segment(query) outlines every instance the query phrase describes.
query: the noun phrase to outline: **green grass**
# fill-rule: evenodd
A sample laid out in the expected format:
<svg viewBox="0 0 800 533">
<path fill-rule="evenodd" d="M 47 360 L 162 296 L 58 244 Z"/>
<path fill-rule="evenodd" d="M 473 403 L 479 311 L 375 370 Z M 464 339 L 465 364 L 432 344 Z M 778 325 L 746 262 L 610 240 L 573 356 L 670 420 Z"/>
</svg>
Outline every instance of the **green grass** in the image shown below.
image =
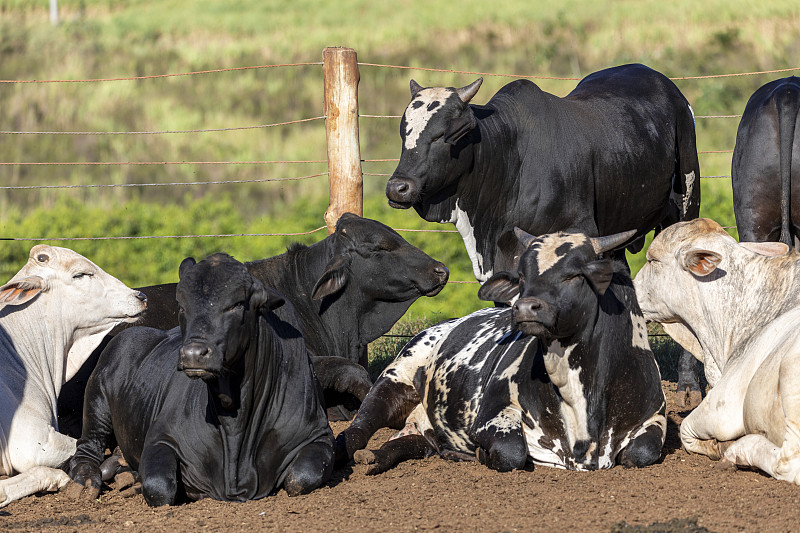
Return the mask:
<svg viewBox="0 0 800 533">
<path fill-rule="evenodd" d="M 341 0 L 334 9 L 326 2 L 171 0 L 138 3 L 126 0 L 60 1 L 61 25 L 49 25 L 47 3 L 40 0 L 0 0 L 0 80 L 117 78 L 298 62 L 318 62 L 326 45 L 355 47 L 361 62 L 509 74 L 578 77 L 612 65 L 639 60 L 670 76 L 757 71 L 800 66 L 800 6 L 792 0 L 755 4 L 741 0 L 600 3 L 583 0 L 545 3 L 511 0 L 488 10 L 484 1 L 465 0 L 457 5 L 410 0 L 400 3 Z M 309 65 L 128 81 L 34 84 L 0 84 L 0 131 L 166 131 L 239 127 L 283 122 L 322 115 L 321 66 Z M 293 232 L 322 226 L 328 185 L 323 177 L 299 181 L 205 186 L 27 191 L 0 191 L 0 231 L 4 237 Z M 323 123 L 319 121 L 282 127 L 187 134 L 135 135 L 0 135 L 0 162 L 325 160 L 326 150 Z M 0 166 L 0 185 L 161 183 L 298 177 L 326 171 L 326 164 L 280 165 L 174 165 Z M 245 261 L 281 252 L 292 238 L 251 238 L 65 242 L 133 286 L 175 280 L 177 266 L 186 255 L 200 256 L 222 249 Z M 360 66 L 359 102 L 361 114 L 400 115 L 409 99 L 408 81 L 411 76 L 424 85 L 465 85 L 478 75 Z M 699 115 L 739 114 L 755 88 L 783 74 L 675 81 Z M 445 318 L 460 316 L 487 305 L 476 298 L 477 285 L 452 283 L 437 298 L 420 298 L 407 316 Z M 458 234 L 403 233 L 404 237 L 450 267 L 452 280 L 472 280 L 471 267 Z M 386 176 L 364 176 L 365 215 L 402 229 L 453 229 L 421 221 L 414 212 L 389 209 L 383 196 Z M 361 119 L 360 140 L 364 159 L 396 158 L 399 154 L 398 119 Z M 729 179 L 703 179 L 701 214 L 733 226 Z M 698 150 L 725 150 L 733 147 L 738 119 L 697 119 Z M 0 276 L 10 277 L 23 264 L 31 242 L 7 242 L 0 250 Z M 700 160 L 702 175 L 730 175 L 730 154 L 702 154 Z M 487 76 L 475 103 L 484 103 L 511 77 Z M 542 88 L 562 96 L 576 85 L 573 80 L 536 80 Z M 393 162 L 363 163 L 364 173 L 392 173 Z M 630 259 L 634 273 L 644 259 L 641 254 Z M 324 236 L 320 233 L 299 239 L 310 243 Z"/>
</svg>

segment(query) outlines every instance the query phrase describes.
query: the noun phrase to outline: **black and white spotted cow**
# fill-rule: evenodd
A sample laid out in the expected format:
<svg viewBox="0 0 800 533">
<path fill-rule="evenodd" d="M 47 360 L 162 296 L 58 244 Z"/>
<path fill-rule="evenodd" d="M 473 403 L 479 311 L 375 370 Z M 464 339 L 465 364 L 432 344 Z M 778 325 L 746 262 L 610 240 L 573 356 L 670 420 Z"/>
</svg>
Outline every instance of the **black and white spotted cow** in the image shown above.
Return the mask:
<svg viewBox="0 0 800 533">
<path fill-rule="evenodd" d="M 530 463 L 577 470 L 649 465 L 659 458 L 666 432 L 665 401 L 657 365 L 648 344 L 646 328 L 625 263 L 600 256 L 626 243 L 635 231 L 602 238 L 588 238 L 583 234 L 561 233 L 535 237 L 517 229 L 524 251 L 517 276 L 502 271 L 486 281 L 479 294 L 484 300 L 507 301 L 519 296 L 512 307 L 487 309 L 431 327 L 414 337 L 380 376 L 364 400 L 351 426 L 336 438 L 336 457 L 340 464 L 350 459 L 372 464 L 369 473 L 381 473 L 404 459 L 436 454 L 453 459 L 476 459 L 498 471 L 519 469 Z M 376 451 L 363 450 L 371 436 L 382 426 L 404 430 Z"/>
</svg>

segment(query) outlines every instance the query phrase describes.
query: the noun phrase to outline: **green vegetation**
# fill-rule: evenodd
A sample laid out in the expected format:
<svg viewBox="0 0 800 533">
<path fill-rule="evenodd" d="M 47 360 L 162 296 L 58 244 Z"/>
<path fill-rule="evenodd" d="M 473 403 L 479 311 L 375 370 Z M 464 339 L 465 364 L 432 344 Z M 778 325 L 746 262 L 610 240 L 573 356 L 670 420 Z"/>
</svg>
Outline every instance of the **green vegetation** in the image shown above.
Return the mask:
<svg viewBox="0 0 800 533">
<path fill-rule="evenodd" d="M 122 78 L 301 62 L 320 62 L 324 46 L 353 46 L 361 62 L 520 75 L 579 77 L 612 65 L 639 60 L 672 77 L 800 67 L 800 7 L 795 0 L 783 0 L 755 5 L 741 0 L 603 3 L 575 0 L 545 4 L 513 0 L 488 9 L 485 1 L 465 0 L 457 5 L 410 0 L 400 3 L 343 0 L 334 7 L 324 2 L 173 0 L 134 2 L 127 0 L 60 1 L 61 24 L 49 25 L 47 3 L 40 0 L 0 0 L 0 80 L 36 80 Z M 160 78 L 78 83 L 0 83 L 0 131 L 145 132 L 240 128 L 322 116 L 322 71 L 320 65 L 242 70 Z M 133 236 L 303 232 L 321 226 L 327 195 L 326 177 L 299 180 L 215 185 L 28 190 L 0 190 L 0 236 L 51 239 L 74 236 Z M 121 135 L 0 135 L 0 162 L 149 162 L 326 160 L 323 120 L 285 126 L 192 133 Z M 46 241 L 76 249 L 133 287 L 175 280 L 180 259 L 223 250 L 245 261 L 281 252 L 289 241 L 315 242 L 324 232 L 307 236 L 162 239 L 99 241 Z M 275 164 L 64 165 L 60 166 L 0 165 L 0 186 L 163 183 L 294 178 L 326 172 L 325 163 Z M 412 76 L 424 85 L 466 85 L 478 75 L 361 66 L 360 113 L 399 116 L 409 99 L 408 81 Z M 763 83 L 789 73 L 675 81 L 699 115 L 740 114 L 750 94 Z M 393 162 L 365 162 L 365 215 L 404 229 L 453 229 L 421 221 L 413 211 L 390 210 L 383 197 L 386 176 L 393 170 Z M 463 315 L 486 305 L 476 299 L 476 284 L 450 284 L 436 299 L 422 298 L 408 313 L 431 321 Z M 471 267 L 458 234 L 403 232 L 403 236 L 449 266 L 452 280 L 472 280 Z M 360 137 L 364 159 L 396 158 L 399 154 L 398 119 L 362 118 Z M 698 150 L 732 150 L 738 122 L 737 118 L 697 118 Z M 728 178 L 702 179 L 702 214 L 734 226 Z M 0 277 L 7 279 L 21 267 L 31 242 L 6 242 L 0 250 Z M 730 153 L 700 155 L 701 171 L 706 176 L 730 175 Z M 475 101 L 481 104 L 512 77 L 488 76 Z M 559 95 L 569 93 L 575 80 L 536 80 L 542 88 Z M 635 273 L 644 258 L 640 253 L 630 260 Z"/>
</svg>

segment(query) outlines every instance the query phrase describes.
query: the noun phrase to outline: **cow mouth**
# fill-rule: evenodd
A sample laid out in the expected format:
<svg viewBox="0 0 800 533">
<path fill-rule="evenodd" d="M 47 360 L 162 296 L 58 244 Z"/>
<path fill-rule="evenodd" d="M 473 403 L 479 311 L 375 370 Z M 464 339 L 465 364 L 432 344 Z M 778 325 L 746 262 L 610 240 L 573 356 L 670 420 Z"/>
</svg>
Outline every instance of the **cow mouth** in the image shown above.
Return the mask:
<svg viewBox="0 0 800 533">
<path fill-rule="evenodd" d="M 208 380 L 215 379 L 218 375 L 217 373 L 210 371 L 206 369 L 196 368 L 183 368 L 182 370 L 189 378 L 194 379 L 201 379 L 205 381 Z"/>
<path fill-rule="evenodd" d="M 519 331 L 526 335 L 529 335 L 544 339 L 550 337 L 550 330 L 546 325 L 541 322 L 533 320 L 517 320 L 515 323 L 518 331 Z"/>
<path fill-rule="evenodd" d="M 400 202 L 389 199 L 388 202 L 389 206 L 393 208 L 400 209 L 408 209 L 412 207 L 414 205 L 413 202 Z"/>
<path fill-rule="evenodd" d="M 445 282 L 438 285 L 432 289 L 427 292 L 423 292 L 423 295 L 427 297 L 433 297 L 437 295 L 442 291 L 446 284 L 446 282 Z"/>
</svg>

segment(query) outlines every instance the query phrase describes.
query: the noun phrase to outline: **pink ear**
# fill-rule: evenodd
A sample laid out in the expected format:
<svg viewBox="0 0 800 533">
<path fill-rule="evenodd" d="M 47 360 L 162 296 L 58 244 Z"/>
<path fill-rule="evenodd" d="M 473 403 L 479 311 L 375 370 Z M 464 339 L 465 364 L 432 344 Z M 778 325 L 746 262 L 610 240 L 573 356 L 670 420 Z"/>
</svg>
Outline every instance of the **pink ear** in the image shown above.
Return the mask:
<svg viewBox="0 0 800 533">
<path fill-rule="evenodd" d="M 0 304 L 5 305 L 21 305 L 31 300 L 44 290 L 44 280 L 38 276 L 32 276 L 12 281 L 0 287 Z"/>
<path fill-rule="evenodd" d="M 711 251 L 699 249 L 692 249 L 685 253 L 683 260 L 683 268 L 698 276 L 706 276 L 714 271 L 721 261 L 721 257 L 718 253 Z"/>
<path fill-rule="evenodd" d="M 789 251 L 789 247 L 785 243 L 777 242 L 742 242 L 738 244 L 744 248 L 760 255 L 769 257 L 785 255 Z"/>
</svg>

